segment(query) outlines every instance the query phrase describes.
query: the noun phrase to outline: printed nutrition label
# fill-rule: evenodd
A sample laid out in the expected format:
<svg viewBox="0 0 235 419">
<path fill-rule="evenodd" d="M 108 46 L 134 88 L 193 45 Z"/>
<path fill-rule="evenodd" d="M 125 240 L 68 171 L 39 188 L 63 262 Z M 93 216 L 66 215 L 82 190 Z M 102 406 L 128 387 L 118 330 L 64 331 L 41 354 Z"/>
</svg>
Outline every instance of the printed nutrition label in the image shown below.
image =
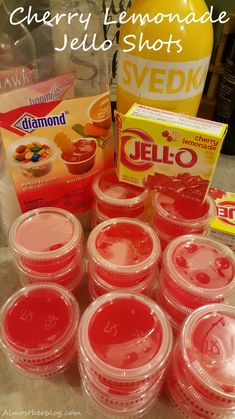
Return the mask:
<svg viewBox="0 0 235 419">
<path fill-rule="evenodd" d="M 140 105 L 134 105 L 126 115 L 139 118 L 147 119 L 158 122 L 168 125 L 172 125 L 177 126 L 181 128 L 189 128 L 193 130 L 208 134 L 209 135 L 221 136 L 227 125 L 218 122 L 205 120 L 203 119 L 185 115 L 181 114 L 178 114 L 146 106 Z"/>
</svg>

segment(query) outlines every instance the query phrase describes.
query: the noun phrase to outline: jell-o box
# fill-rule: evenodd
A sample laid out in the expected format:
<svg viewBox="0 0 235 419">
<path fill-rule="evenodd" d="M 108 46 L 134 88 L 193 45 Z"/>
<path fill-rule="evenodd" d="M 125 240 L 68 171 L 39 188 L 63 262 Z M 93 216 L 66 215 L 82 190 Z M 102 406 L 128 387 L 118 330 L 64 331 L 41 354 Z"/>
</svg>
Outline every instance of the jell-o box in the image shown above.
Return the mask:
<svg viewBox="0 0 235 419">
<path fill-rule="evenodd" d="M 210 188 L 209 193 L 214 199 L 216 204 L 216 216 L 211 220 L 210 225 L 210 235 L 214 238 L 222 242 L 228 246 L 235 252 L 235 193 L 227 192 L 214 188 Z"/>
<path fill-rule="evenodd" d="M 174 196 L 178 196 L 198 202 L 203 202 L 207 193 L 220 152 L 228 125 L 162 110 L 136 104 L 124 115 L 116 112 L 116 126 L 118 143 L 117 174 L 120 180 L 140 187 L 144 187 Z"/>
</svg>

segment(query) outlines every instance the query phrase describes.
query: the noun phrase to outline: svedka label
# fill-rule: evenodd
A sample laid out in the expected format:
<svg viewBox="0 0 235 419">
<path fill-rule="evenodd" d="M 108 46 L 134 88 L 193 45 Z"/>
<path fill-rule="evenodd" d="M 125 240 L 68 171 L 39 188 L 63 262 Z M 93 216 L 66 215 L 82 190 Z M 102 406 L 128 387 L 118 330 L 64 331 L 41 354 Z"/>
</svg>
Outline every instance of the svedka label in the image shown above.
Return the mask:
<svg viewBox="0 0 235 419">
<path fill-rule="evenodd" d="M 209 64 L 210 56 L 195 61 L 175 62 L 169 62 L 149 60 L 133 56 L 127 53 L 123 53 L 119 48 L 118 80 L 120 87 L 129 93 L 135 95 L 137 91 L 139 96 L 147 99 L 156 100 L 175 100 L 191 98 L 202 93 L 206 78 Z"/>
</svg>

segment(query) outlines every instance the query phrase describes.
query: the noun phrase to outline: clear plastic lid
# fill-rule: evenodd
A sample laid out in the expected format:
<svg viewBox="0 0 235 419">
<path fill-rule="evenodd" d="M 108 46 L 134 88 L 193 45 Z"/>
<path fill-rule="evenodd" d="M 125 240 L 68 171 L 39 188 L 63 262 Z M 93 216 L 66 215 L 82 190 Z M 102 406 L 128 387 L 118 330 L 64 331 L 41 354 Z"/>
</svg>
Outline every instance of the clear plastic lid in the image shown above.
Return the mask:
<svg viewBox="0 0 235 419">
<path fill-rule="evenodd" d="M 63 287 L 56 285 L 41 285 L 31 285 L 21 289 L 8 299 L 2 308 L 1 313 L 1 322 L 0 326 L 1 334 L 1 344 L 8 353 L 16 356 L 34 359 L 38 357 L 41 359 L 55 355 L 67 345 L 74 336 L 78 326 L 79 320 L 79 308 L 75 297 Z"/>
<path fill-rule="evenodd" d="M 172 347 L 172 332 L 169 324 L 163 312 L 155 302 L 144 296 L 137 294 L 119 291 L 106 294 L 100 297 L 87 308 L 83 315 L 79 329 L 79 340 L 81 355 L 83 359 L 88 363 L 92 363 L 100 374 L 110 378 L 125 381 L 129 381 L 144 379 L 152 376 L 164 368 L 168 360 Z"/>
<path fill-rule="evenodd" d="M 88 238 L 87 247 L 89 256 L 95 263 L 116 274 L 120 273 L 125 275 L 138 273 L 147 270 L 152 266 L 158 263 L 161 253 L 160 241 L 150 226 L 141 221 L 123 217 L 111 219 L 104 222 L 95 227 Z"/>
<path fill-rule="evenodd" d="M 119 181 L 114 168 L 106 171 L 102 173 L 94 179 L 93 186 L 93 191 L 96 198 L 108 204 L 115 206 L 137 206 L 143 204 L 148 194 L 148 190 L 140 187 Z"/>
<path fill-rule="evenodd" d="M 67 211 L 59 208 L 43 207 L 27 212 L 18 217 L 12 225 L 9 234 L 9 244 L 13 251 L 19 255 L 29 259 L 44 260 L 54 260 L 61 257 L 66 257 L 65 255 L 75 249 L 80 244 L 83 239 L 83 233 L 81 225 L 77 218 Z"/>
<path fill-rule="evenodd" d="M 208 298 L 221 297 L 229 295 L 235 287 L 235 262 L 233 253 L 228 247 L 217 241 L 201 235 L 184 235 L 172 240 L 168 245 L 163 254 L 163 264 L 167 273 L 177 286 L 193 294 L 207 296 Z"/>
<path fill-rule="evenodd" d="M 170 196 L 165 195 L 161 193 L 155 192 L 153 195 L 152 202 L 153 212 L 159 215 L 161 218 L 166 219 L 171 223 L 181 226 L 187 226 L 191 228 L 198 226 L 198 225 L 207 224 L 211 218 L 215 216 L 216 210 L 215 201 L 208 195 L 203 205 L 198 206 L 198 203 L 191 202 L 178 200 Z"/>
<path fill-rule="evenodd" d="M 182 330 L 180 338 L 180 346 L 184 360 L 190 372 L 198 382 L 206 388 L 219 395 L 231 400 L 235 400 L 235 307 L 221 304 L 211 304 L 200 308 L 196 310 L 187 318 Z"/>
</svg>

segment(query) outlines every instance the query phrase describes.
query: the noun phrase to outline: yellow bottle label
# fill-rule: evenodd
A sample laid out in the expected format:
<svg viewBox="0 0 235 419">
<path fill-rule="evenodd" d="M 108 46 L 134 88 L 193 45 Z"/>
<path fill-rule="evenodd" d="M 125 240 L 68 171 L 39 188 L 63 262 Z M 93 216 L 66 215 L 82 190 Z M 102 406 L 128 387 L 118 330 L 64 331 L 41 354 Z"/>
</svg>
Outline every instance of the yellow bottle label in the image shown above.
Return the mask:
<svg viewBox="0 0 235 419">
<path fill-rule="evenodd" d="M 133 95 L 137 98 L 141 98 L 158 101 L 176 101 L 192 98 L 201 94 L 203 90 L 207 74 L 210 59 L 210 55 L 201 59 L 193 61 L 172 62 L 149 60 L 138 57 L 125 53 L 119 50 L 119 57 L 118 80 L 119 87 L 128 93 Z"/>
</svg>

